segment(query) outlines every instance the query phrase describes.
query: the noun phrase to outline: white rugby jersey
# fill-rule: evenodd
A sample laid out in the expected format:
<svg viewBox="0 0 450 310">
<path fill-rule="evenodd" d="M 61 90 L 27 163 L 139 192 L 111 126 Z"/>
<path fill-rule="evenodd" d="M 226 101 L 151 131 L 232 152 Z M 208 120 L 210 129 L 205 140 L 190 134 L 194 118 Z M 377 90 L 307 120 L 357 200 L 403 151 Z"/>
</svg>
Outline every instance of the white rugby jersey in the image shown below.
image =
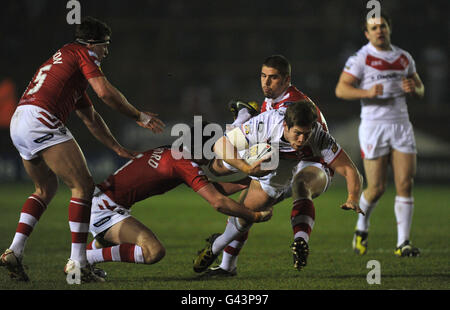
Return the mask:
<svg viewBox="0 0 450 310">
<path fill-rule="evenodd" d="M 361 109 L 361 120 L 396 120 L 409 119 L 405 94 L 401 88 L 402 82 L 402 78 L 410 76 L 416 72 L 415 62 L 410 54 L 404 50 L 393 45 L 391 45 L 392 50 L 386 51 L 378 51 L 370 42 L 365 45 L 354 55 L 349 57 L 346 63 L 343 71 L 350 74 L 359 80 L 359 88 L 369 90 L 374 84 L 383 84 L 383 95 L 377 97 L 372 99 L 361 99 L 362 111 Z"/>
<path fill-rule="evenodd" d="M 267 143 L 279 148 L 280 159 L 300 161 L 301 160 L 319 162 L 326 164 L 330 164 L 338 155 L 341 151 L 341 147 L 329 133 L 324 130 L 320 123 L 316 122 L 313 127 L 311 135 L 307 142 L 297 151 L 291 147 L 290 143 L 283 139 L 283 125 L 285 108 L 278 110 L 270 110 L 257 115 L 241 125 L 241 129 L 245 136 L 250 146 L 260 143 Z"/>
</svg>

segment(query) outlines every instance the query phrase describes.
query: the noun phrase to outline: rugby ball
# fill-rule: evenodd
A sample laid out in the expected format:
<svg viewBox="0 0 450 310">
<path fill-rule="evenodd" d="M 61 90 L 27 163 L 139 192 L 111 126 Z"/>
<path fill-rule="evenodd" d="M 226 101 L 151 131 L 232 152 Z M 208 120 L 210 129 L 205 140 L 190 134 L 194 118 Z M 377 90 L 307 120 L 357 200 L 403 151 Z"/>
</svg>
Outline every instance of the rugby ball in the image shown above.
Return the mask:
<svg viewBox="0 0 450 310">
<path fill-rule="evenodd" d="M 247 150 L 246 151 L 243 158 L 247 163 L 251 165 L 257 161 L 263 159 L 261 158 L 265 157 L 269 158 L 271 153 L 273 153 L 273 150 L 270 144 L 264 143 L 260 143 L 252 146 Z"/>
</svg>

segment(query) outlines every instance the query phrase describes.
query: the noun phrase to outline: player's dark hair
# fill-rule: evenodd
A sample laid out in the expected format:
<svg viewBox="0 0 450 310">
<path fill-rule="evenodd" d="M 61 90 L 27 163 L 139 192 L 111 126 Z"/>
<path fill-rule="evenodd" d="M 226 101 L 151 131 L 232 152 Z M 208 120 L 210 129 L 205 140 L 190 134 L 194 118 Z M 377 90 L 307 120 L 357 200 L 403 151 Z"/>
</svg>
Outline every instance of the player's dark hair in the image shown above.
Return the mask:
<svg viewBox="0 0 450 310">
<path fill-rule="evenodd" d="M 392 30 L 392 21 L 390 17 L 387 13 L 382 11 L 380 14 L 380 17 L 384 19 L 388 25 L 391 30 Z M 367 31 L 367 15 L 366 15 L 362 18 L 361 23 L 361 28 L 363 32 Z"/>
<path fill-rule="evenodd" d="M 291 76 L 291 66 L 287 58 L 282 55 L 272 55 L 265 59 L 264 63 L 263 61 L 263 66 L 265 66 L 277 69 L 280 74 L 284 77 L 289 76 Z"/>
<path fill-rule="evenodd" d="M 99 42 L 104 41 L 106 36 L 111 36 L 112 31 L 110 27 L 105 23 L 97 19 L 90 16 L 86 16 L 82 21 L 82 22 L 75 27 L 75 39 L 84 43 L 95 43 Z"/>
<path fill-rule="evenodd" d="M 284 120 L 289 129 L 293 127 L 293 126 L 306 127 L 311 125 L 317 121 L 317 111 L 314 105 L 311 101 L 307 100 L 303 100 L 288 104 L 288 108 L 286 110 Z"/>
</svg>

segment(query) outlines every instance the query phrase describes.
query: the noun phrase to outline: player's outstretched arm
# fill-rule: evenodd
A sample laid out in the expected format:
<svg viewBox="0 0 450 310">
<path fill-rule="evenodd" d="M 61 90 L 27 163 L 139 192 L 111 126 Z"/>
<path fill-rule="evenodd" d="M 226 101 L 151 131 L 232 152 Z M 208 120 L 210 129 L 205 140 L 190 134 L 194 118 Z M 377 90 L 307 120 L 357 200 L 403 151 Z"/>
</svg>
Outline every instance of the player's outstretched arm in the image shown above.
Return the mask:
<svg viewBox="0 0 450 310">
<path fill-rule="evenodd" d="M 341 205 L 341 208 L 345 210 L 353 210 L 358 213 L 364 214 L 364 212 L 360 209 L 359 204 L 359 198 L 361 193 L 363 180 L 361 175 L 356 167 L 353 162 L 343 149 L 335 160 L 328 166 L 332 169 L 341 175 L 345 177 L 347 185 L 348 196 L 346 202 Z"/>
<path fill-rule="evenodd" d="M 249 209 L 229 198 L 219 193 L 216 189 L 212 184 L 208 184 L 196 192 L 203 197 L 211 206 L 219 212 L 227 215 L 241 218 L 248 222 L 262 222 L 266 221 L 270 219 L 272 215 L 272 207 L 268 210 L 264 211 L 254 211 Z"/>
<path fill-rule="evenodd" d="M 135 120 L 140 126 L 151 130 L 156 133 L 162 132 L 165 124 L 155 116 L 158 115 L 150 112 L 142 112 L 138 110 L 131 104 L 128 101 L 122 93 L 116 88 L 103 76 L 89 79 L 88 81 L 97 95 L 102 101 L 113 109 Z"/>
<path fill-rule="evenodd" d="M 139 153 L 137 152 L 130 151 L 124 148 L 119 144 L 102 118 L 96 111 L 93 106 L 90 106 L 85 108 L 76 110 L 77 114 L 95 138 L 101 142 L 106 146 L 114 151 L 120 156 L 126 158 L 133 158 Z"/>
</svg>

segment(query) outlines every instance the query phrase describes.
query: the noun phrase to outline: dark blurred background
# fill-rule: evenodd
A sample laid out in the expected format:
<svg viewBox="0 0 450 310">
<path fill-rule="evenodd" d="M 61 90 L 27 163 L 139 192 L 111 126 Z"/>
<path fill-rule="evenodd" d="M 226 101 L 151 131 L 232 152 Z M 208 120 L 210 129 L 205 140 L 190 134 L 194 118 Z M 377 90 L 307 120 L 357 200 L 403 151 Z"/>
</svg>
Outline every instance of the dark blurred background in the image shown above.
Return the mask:
<svg viewBox="0 0 450 310">
<path fill-rule="evenodd" d="M 263 99 L 259 78 L 261 64 L 268 55 L 282 54 L 290 60 L 293 72 L 292 79 L 294 85 L 313 99 L 325 115 L 331 132 L 351 155 L 362 171 L 357 135 L 360 109 L 359 101 L 350 102 L 338 100 L 333 93 L 346 59 L 367 42 L 360 26 L 360 20 L 370 11 L 365 7 L 368 1 L 354 0 L 339 1 L 269 0 L 248 1 L 164 0 L 131 1 L 81 0 L 81 16 L 91 15 L 106 22 L 113 30 L 109 57 L 102 63 L 102 69 L 109 80 L 139 109 L 158 113 L 168 126 L 164 135 L 154 135 L 109 109 L 90 91 L 94 104 L 120 142 L 129 148 L 142 150 L 174 141 L 169 128 L 175 123 L 193 123 L 193 115 L 202 115 L 204 119 L 224 125 L 233 121 L 227 107 L 229 99 L 253 100 L 260 103 Z M 413 99 L 408 101 L 410 117 L 415 129 L 419 153 L 417 182 L 450 181 L 450 105 L 448 85 L 449 49 L 449 0 L 413 1 L 387 0 L 379 2 L 393 20 L 392 43 L 410 52 L 416 62 L 417 71 L 425 84 L 426 99 L 420 101 Z M 8 0 L 1 2 L 0 35 L 0 108 L 2 135 L 0 157 L 0 181 L 6 182 L 24 179 L 19 156 L 10 140 L 8 125 L 14 106 L 38 67 L 64 44 L 73 40 L 74 27 L 66 22 L 66 0 Z M 95 140 L 73 114 L 67 123 L 84 152 L 95 179 L 99 180 L 113 171 L 123 161 Z"/>
</svg>

